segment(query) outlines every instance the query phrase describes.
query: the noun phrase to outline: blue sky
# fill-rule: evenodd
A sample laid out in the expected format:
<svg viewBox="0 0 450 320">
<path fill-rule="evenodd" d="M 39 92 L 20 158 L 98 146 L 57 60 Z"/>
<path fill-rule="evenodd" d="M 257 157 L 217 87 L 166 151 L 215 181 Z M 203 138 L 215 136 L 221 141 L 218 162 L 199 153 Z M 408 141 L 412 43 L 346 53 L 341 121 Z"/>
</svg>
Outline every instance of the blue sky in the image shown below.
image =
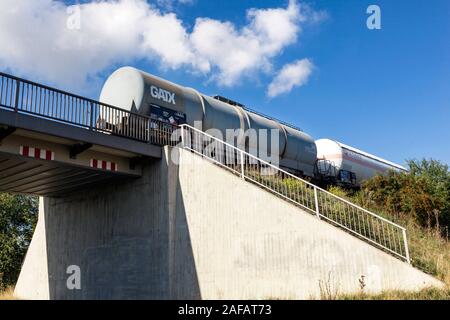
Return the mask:
<svg viewBox="0 0 450 320">
<path fill-rule="evenodd" d="M 264 61 L 233 77 L 221 78 L 228 67 L 214 66 L 214 59 L 210 55 L 211 71 L 198 65 L 193 66 L 183 60 L 183 56 L 170 57 L 170 68 L 164 67 L 165 52 L 150 58 L 133 55 L 125 44 L 117 44 L 116 55 L 97 61 L 98 57 L 111 43 L 107 41 L 105 47 L 99 47 L 83 60 L 83 50 L 73 56 L 62 52 L 54 62 L 55 68 L 49 76 L 43 68 L 27 66 L 25 52 L 22 60 L 0 53 L 0 69 L 71 90 L 97 99 L 102 83 L 111 71 L 122 65 L 130 65 L 183 85 L 193 87 L 206 94 L 220 94 L 238 101 L 252 108 L 301 127 L 315 138 L 332 138 L 403 165 L 405 159 L 431 157 L 450 164 L 450 1 L 446 0 L 371 0 L 307 1 L 310 19 L 305 22 L 296 22 L 301 30 L 297 30 L 295 39 L 281 39 L 279 48 L 261 55 Z M 288 1 L 280 0 L 256 1 L 252 0 L 240 1 L 236 0 L 222 1 L 201 0 L 181 1 L 161 0 L 152 6 L 163 15 L 173 13 L 188 34 L 192 33 L 199 17 L 221 22 L 228 21 L 238 32 L 249 25 L 248 9 L 288 8 Z M 301 59 L 308 59 L 314 66 L 304 85 L 295 86 L 288 92 L 272 97 L 267 94 L 268 87 L 283 67 Z M 366 9 L 371 3 L 381 7 L 381 30 L 369 30 L 366 26 Z M 98 66 L 94 73 L 79 76 L 75 82 L 66 81 L 73 70 L 57 71 L 66 68 L 64 63 L 73 64 L 77 71 Z M 35 66 L 45 66 L 48 61 L 32 60 Z M 61 41 L 53 45 L 65 48 L 73 44 L 61 45 Z M 310 17 L 317 12 L 317 22 Z M 36 49 L 39 57 L 44 49 Z M 28 37 L 25 32 L 16 36 Z M 14 30 L 12 25 L 7 25 L 10 31 Z M 77 60 L 84 61 L 77 67 Z M 70 5 L 74 1 L 64 1 Z"/>
</svg>

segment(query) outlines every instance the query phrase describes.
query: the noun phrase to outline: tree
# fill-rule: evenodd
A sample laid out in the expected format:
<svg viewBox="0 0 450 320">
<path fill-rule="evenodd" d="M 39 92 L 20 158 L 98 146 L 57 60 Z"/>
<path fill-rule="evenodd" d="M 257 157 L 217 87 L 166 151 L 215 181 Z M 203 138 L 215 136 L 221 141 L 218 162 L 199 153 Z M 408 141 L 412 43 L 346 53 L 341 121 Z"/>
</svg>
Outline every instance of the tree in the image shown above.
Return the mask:
<svg viewBox="0 0 450 320">
<path fill-rule="evenodd" d="M 430 196 L 430 200 L 432 204 L 434 219 L 426 218 L 429 220 L 435 220 L 434 223 L 438 229 L 441 225 L 448 229 L 450 225 L 450 173 L 448 165 L 432 159 L 428 160 L 424 159 L 422 161 L 410 160 L 409 162 L 410 174 L 415 177 L 424 180 L 424 184 L 426 185 L 426 191 Z"/>
<path fill-rule="evenodd" d="M 391 214 L 397 214 L 411 216 L 422 226 L 430 229 L 435 228 L 441 231 L 447 231 L 450 225 L 450 174 L 448 166 L 438 161 L 432 159 L 428 160 L 424 159 L 420 161 L 414 160 L 408 160 L 409 171 L 404 173 L 391 172 L 386 175 L 379 175 L 365 182 L 362 188 L 362 192 L 370 197 L 371 201 Z"/>
<path fill-rule="evenodd" d="M 6 193 L 0 193 L 0 288 L 15 284 L 17 280 L 23 260 L 32 237 L 37 220 L 38 212 L 38 198 L 36 197 L 21 195 L 14 195 Z"/>
</svg>

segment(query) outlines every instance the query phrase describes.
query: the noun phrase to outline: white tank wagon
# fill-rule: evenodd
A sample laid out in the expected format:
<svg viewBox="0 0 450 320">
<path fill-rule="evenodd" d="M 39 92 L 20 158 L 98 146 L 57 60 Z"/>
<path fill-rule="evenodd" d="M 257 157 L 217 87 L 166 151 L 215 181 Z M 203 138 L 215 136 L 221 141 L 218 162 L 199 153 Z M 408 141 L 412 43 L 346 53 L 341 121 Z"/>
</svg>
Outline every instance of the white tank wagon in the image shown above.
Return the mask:
<svg viewBox="0 0 450 320">
<path fill-rule="evenodd" d="M 382 174 L 387 173 L 390 169 L 398 172 L 407 170 L 402 166 L 360 150 L 330 139 L 320 139 L 316 140 L 317 154 L 317 174 L 326 180 L 351 187 L 360 186 L 363 181 L 372 178 L 378 173 Z"/>
<path fill-rule="evenodd" d="M 278 129 L 278 134 L 273 137 L 278 140 L 278 150 L 279 166 L 301 176 L 313 177 L 316 160 L 316 146 L 312 137 L 298 129 L 275 120 L 266 116 L 251 112 L 238 103 L 217 96 L 211 97 L 200 93 L 196 90 L 175 84 L 131 67 L 124 67 L 117 70 L 108 78 L 103 87 L 100 97 L 101 102 L 141 114 L 147 115 L 155 119 L 172 124 L 181 124 L 185 123 L 212 134 L 226 140 L 227 134 L 227 129 L 241 129 L 239 134 L 235 137 L 234 145 L 245 146 L 246 150 L 262 158 L 266 155 L 271 155 L 272 158 L 277 157 L 276 150 L 271 150 L 271 129 Z M 244 134 L 249 129 L 267 129 L 267 141 L 254 141 Z M 120 125 L 121 119 L 111 119 L 111 116 L 100 111 L 99 121 L 104 121 L 106 125 Z"/>
</svg>

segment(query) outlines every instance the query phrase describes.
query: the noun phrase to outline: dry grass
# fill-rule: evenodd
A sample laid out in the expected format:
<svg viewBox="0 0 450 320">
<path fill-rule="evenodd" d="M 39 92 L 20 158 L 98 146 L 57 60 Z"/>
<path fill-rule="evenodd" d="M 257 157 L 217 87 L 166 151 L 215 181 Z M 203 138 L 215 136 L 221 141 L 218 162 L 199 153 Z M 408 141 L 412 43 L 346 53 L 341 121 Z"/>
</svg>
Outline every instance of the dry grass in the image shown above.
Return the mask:
<svg viewBox="0 0 450 320">
<path fill-rule="evenodd" d="M 444 238 L 435 230 L 427 230 L 419 226 L 411 219 L 401 221 L 407 227 L 408 233 L 408 238 L 412 263 L 413 266 L 425 272 L 434 276 L 446 284 L 445 288 L 426 288 L 419 291 L 407 291 L 395 290 L 385 291 L 378 294 L 367 294 L 362 292 L 355 294 L 341 294 L 337 295 L 336 299 L 343 300 L 450 300 L 450 242 Z"/>
<path fill-rule="evenodd" d="M 419 227 L 412 221 L 408 221 L 406 224 L 408 232 L 408 236 L 412 265 L 420 269 L 425 272 L 434 276 L 446 283 L 450 288 L 450 242 L 441 236 L 434 230 L 427 230 Z"/>
<path fill-rule="evenodd" d="M 383 208 L 368 208 L 373 211 L 381 214 L 387 218 L 406 227 L 408 236 L 408 241 L 412 265 L 417 268 L 437 278 L 447 285 L 443 288 L 428 288 L 417 291 L 409 291 L 391 290 L 382 292 L 378 294 L 367 294 L 363 292 L 354 294 L 345 294 L 341 293 L 331 295 L 324 291 L 321 285 L 321 299 L 344 300 L 450 300 L 450 243 L 448 240 L 448 236 L 444 236 L 434 229 L 428 229 L 421 226 L 412 218 L 405 215 L 395 215 L 384 212 Z M 351 201 L 358 203 L 357 199 L 350 197 L 345 191 L 340 188 L 331 188 L 331 192 L 339 196 L 347 198 Z M 359 204 L 364 206 L 364 202 Z"/>
<path fill-rule="evenodd" d="M 319 280 L 320 298 L 322 300 L 334 300 L 338 299 L 339 293 L 339 285 L 335 283 L 333 283 L 332 279 L 332 275 L 330 271 L 328 274 L 328 278 L 325 280 Z M 311 299 L 315 299 L 312 296 Z"/>
<path fill-rule="evenodd" d="M 399 290 L 385 291 L 378 294 L 367 294 L 363 293 L 353 294 L 341 294 L 337 296 L 337 300 L 450 300 L 450 287 L 448 286 L 442 289 L 436 288 L 429 288 L 423 289 L 419 291 L 403 291 Z"/>
<path fill-rule="evenodd" d="M 4 290 L 5 291 L 0 291 L 0 300 L 17 300 L 14 295 L 14 289 L 13 287 L 9 287 Z"/>
<path fill-rule="evenodd" d="M 396 222 L 400 223 L 407 227 L 408 233 L 408 239 L 411 257 L 411 262 L 413 266 L 437 278 L 445 283 L 445 288 L 436 288 L 432 287 L 423 289 L 419 291 L 410 291 L 394 290 L 384 291 L 378 294 L 368 294 L 363 292 L 352 294 L 345 294 L 341 293 L 332 295 L 321 295 L 321 299 L 344 300 L 450 300 L 450 242 L 435 230 L 428 230 L 421 227 L 412 219 L 398 219 Z"/>
</svg>

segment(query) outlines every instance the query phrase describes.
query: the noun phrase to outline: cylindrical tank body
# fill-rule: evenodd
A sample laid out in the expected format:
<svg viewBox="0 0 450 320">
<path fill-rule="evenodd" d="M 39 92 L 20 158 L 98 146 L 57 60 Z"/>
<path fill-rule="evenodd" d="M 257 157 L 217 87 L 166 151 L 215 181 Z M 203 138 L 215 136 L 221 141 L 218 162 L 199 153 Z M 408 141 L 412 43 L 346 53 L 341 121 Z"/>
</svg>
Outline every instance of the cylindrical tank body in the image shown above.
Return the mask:
<svg viewBox="0 0 450 320">
<path fill-rule="evenodd" d="M 287 126 L 283 125 L 286 135 L 286 148 L 280 162 L 282 166 L 296 170 L 301 172 L 308 176 L 314 176 L 314 168 L 317 157 L 317 152 L 315 142 L 310 136 L 303 132 Z M 309 173 L 311 169 L 313 173 Z M 309 165 L 313 163 L 312 167 Z"/>
<path fill-rule="evenodd" d="M 248 139 L 247 148 L 251 153 L 256 154 L 256 150 L 258 150 L 258 156 L 263 159 L 272 155 L 280 159 L 282 158 L 286 145 L 286 138 L 283 130 L 280 124 L 275 121 L 266 118 L 262 116 L 245 110 L 240 107 L 247 121 L 249 130 L 247 132 Z M 254 138 L 250 138 L 252 134 Z"/>
<path fill-rule="evenodd" d="M 193 126 L 195 121 L 202 121 L 203 113 L 202 104 L 199 96 L 195 90 L 183 87 L 154 76 L 131 67 L 124 67 L 117 70 L 108 77 L 102 89 L 99 101 L 125 110 L 147 115 L 151 115 L 152 106 L 161 107 L 164 111 L 168 110 L 182 114 L 186 116 L 186 123 Z M 156 109 L 154 115 L 163 116 L 161 110 Z"/>
<path fill-rule="evenodd" d="M 325 160 L 330 162 L 335 169 L 336 174 L 343 173 L 343 177 L 346 177 L 348 173 L 354 173 L 356 180 L 356 185 L 360 185 L 363 181 L 371 178 L 379 173 L 383 174 L 390 170 L 399 171 L 407 171 L 404 167 L 389 161 L 333 140 L 327 139 L 316 140 L 317 154 L 318 161 Z"/>
<path fill-rule="evenodd" d="M 232 143 L 241 147 L 261 158 L 265 159 L 267 155 L 279 158 L 281 166 L 309 176 L 313 176 L 316 157 L 316 147 L 313 139 L 305 133 L 281 124 L 273 120 L 246 110 L 242 107 L 226 103 L 200 93 L 194 89 L 183 87 L 131 67 L 124 67 L 115 71 L 105 82 L 100 97 L 101 102 L 127 110 L 147 115 L 160 120 L 170 119 L 171 123 L 179 124 L 184 123 L 193 126 L 230 143 L 229 137 L 233 134 L 233 130 L 238 130 Z M 258 142 L 248 136 L 255 133 L 258 137 Z M 263 136 L 265 128 L 267 135 Z M 275 134 L 271 134 L 273 129 Z"/>
</svg>

